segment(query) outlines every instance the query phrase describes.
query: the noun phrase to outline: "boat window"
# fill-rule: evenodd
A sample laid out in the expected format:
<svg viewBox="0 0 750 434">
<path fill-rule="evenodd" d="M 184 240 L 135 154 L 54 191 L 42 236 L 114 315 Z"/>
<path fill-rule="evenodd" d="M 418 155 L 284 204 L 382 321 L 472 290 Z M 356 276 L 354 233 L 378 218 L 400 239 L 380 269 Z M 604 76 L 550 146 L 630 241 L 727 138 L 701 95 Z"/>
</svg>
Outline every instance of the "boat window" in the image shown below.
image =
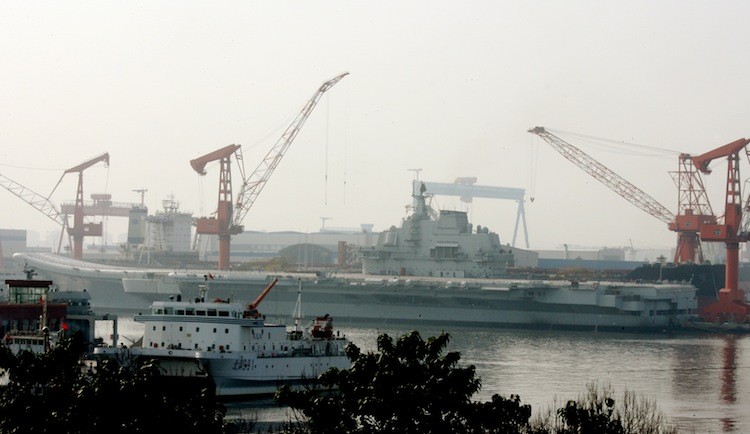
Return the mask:
<svg viewBox="0 0 750 434">
<path fill-rule="evenodd" d="M 168 315 L 173 315 L 174 313 L 174 309 L 172 308 L 165 308 L 165 314 Z"/>
<path fill-rule="evenodd" d="M 155 309 L 155 312 L 154 313 L 158 315 L 159 315 L 163 314 L 163 310 L 161 309 Z"/>
<path fill-rule="evenodd" d="M 228 334 L 229 332 L 228 328 L 225 328 L 225 334 Z"/>
<path fill-rule="evenodd" d="M 192 308 L 188 308 L 187 310 L 186 308 L 186 315 L 191 316 L 195 314 L 193 309 Z"/>
<path fill-rule="evenodd" d="M 229 316 L 229 312 L 227 311 L 219 311 L 218 314 L 218 316 L 223 317 L 227 317 Z"/>
<path fill-rule="evenodd" d="M 215 328 L 213 328 L 213 333 L 216 333 L 217 331 L 217 329 Z"/>
<path fill-rule="evenodd" d="M 217 316 L 217 311 L 214 309 L 209 309 L 207 312 L 207 316 Z"/>
<path fill-rule="evenodd" d="M 205 310 L 196 310 L 196 315 L 199 316 L 206 316 L 206 314 Z"/>
<path fill-rule="evenodd" d="M 177 309 L 179 310 L 176 310 L 176 314 L 179 315 L 185 315 L 185 310 L 181 309 Z"/>
</svg>

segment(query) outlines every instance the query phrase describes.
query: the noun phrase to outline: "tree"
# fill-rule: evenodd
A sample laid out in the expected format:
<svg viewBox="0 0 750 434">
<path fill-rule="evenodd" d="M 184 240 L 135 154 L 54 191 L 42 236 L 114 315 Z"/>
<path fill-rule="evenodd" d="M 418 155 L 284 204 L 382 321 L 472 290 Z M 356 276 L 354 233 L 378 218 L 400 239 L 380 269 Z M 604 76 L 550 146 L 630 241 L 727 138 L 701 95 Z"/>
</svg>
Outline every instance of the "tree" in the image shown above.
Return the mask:
<svg viewBox="0 0 750 434">
<path fill-rule="evenodd" d="M 527 427 L 531 413 L 531 406 L 521 404 L 518 395 L 507 399 L 495 394 L 489 403 L 474 402 L 470 398 L 482 387 L 473 365 L 462 367 L 458 365 L 460 354 L 455 352 L 442 353 L 449 341 L 449 335 L 444 333 L 424 341 L 418 332 L 413 331 L 399 338 L 396 343 L 386 334 L 379 336 L 377 341 L 378 353 L 363 353 L 352 343 L 347 348 L 347 356 L 353 361 L 349 370 L 332 369 L 321 375 L 317 386 L 299 390 L 282 387 L 276 395 L 278 403 L 292 407 L 304 415 L 305 421 L 294 430 L 316 433 L 355 432 L 390 433 L 423 433 L 436 432 L 449 433 L 522 432 Z"/>
<path fill-rule="evenodd" d="M 151 361 L 140 362 L 128 369 L 120 367 L 115 361 L 107 360 L 97 364 L 95 369 L 85 368 L 80 359 L 82 340 L 79 335 L 64 340 L 49 352 L 37 355 L 24 350 L 14 356 L 6 347 L 0 348 L 0 367 L 8 377 L 8 384 L 0 389 L 0 432 L 7 433 L 33 432 L 38 433 L 125 433 L 170 432 L 191 433 L 208 432 L 217 433 L 228 432 L 230 427 L 224 422 L 225 409 L 217 400 L 209 383 L 201 383 L 163 376 L 157 362 Z"/>
<path fill-rule="evenodd" d="M 678 428 L 669 423 L 654 401 L 627 390 L 623 393 L 621 399 L 614 399 L 614 391 L 609 385 L 601 386 L 596 383 L 588 383 L 586 393 L 573 400 L 569 400 L 566 404 L 555 411 L 549 410 L 539 415 L 532 423 L 533 431 L 560 434 L 677 434 Z"/>
<path fill-rule="evenodd" d="M 298 422 L 289 424 L 286 431 L 312 433 L 478 433 L 559 434 L 673 434 L 677 429 L 669 425 L 653 402 L 626 391 L 622 399 L 616 403 L 610 388 L 599 389 L 595 384 L 588 385 L 588 393 L 530 421 L 532 410 L 530 405 L 523 405 L 518 394 L 506 398 L 495 393 L 489 402 L 477 402 L 470 399 L 481 387 L 480 379 L 476 377 L 474 366 L 459 367 L 460 353 L 454 352 L 442 353 L 449 341 L 449 335 L 444 333 L 424 341 L 416 330 L 400 337 L 395 344 L 392 338 L 384 334 L 378 337 L 376 353 L 363 353 L 352 343 L 347 348 L 347 355 L 351 360 L 351 368 L 342 370 L 332 369 L 319 376 L 316 382 L 301 390 L 282 387 L 276 394 L 277 402 L 301 413 Z"/>
</svg>

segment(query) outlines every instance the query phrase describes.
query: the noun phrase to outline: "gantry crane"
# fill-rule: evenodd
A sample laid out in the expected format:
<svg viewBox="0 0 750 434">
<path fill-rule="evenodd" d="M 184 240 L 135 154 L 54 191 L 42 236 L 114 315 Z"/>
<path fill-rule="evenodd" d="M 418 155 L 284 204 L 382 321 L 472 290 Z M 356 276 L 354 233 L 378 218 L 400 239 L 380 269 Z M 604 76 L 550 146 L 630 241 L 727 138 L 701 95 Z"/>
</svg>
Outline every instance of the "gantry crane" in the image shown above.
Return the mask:
<svg viewBox="0 0 750 434">
<path fill-rule="evenodd" d="M 750 234 L 742 231 L 742 218 L 743 212 L 742 197 L 740 189 L 739 152 L 745 149 L 750 160 L 750 154 L 746 147 L 750 140 L 742 138 L 699 156 L 692 157 L 692 164 L 703 173 L 710 174 L 711 170 L 708 166 L 713 159 L 726 157 L 728 162 L 724 220 L 722 224 L 706 224 L 702 226 L 700 233 L 701 241 L 724 242 L 726 247 L 725 286 L 719 291 L 718 301 L 703 308 L 700 315 L 708 321 L 717 322 L 730 321 L 738 323 L 745 323 L 750 321 L 750 307 L 746 301 L 744 291 L 739 288 L 739 243 L 748 241 Z"/>
<path fill-rule="evenodd" d="M 693 161 L 689 154 L 681 154 L 679 158 L 678 171 L 671 173 L 678 188 L 678 214 L 676 215 L 649 195 L 576 147 L 556 136 L 543 127 L 536 127 L 527 131 L 538 135 L 562 155 L 621 196 L 638 207 L 667 224 L 670 230 L 677 232 L 678 240 L 674 259 L 675 263 L 697 262 L 702 263 L 703 259 L 699 236 L 702 225 L 716 224 L 716 218 L 712 211 L 699 174 L 693 165 Z"/>
<path fill-rule="evenodd" d="M 84 223 L 83 175 L 83 171 L 99 162 L 104 162 L 108 167 L 109 163 L 109 154 L 105 153 L 101 155 L 86 161 L 65 171 L 52 192 L 57 188 L 66 174 L 73 173 L 78 173 L 78 183 L 77 192 L 74 210 L 74 223 L 72 227 L 67 227 L 68 234 L 73 237 L 73 257 L 76 259 L 82 259 L 83 255 L 83 240 L 84 236 L 102 236 L 103 232 L 101 223 Z"/>
<path fill-rule="evenodd" d="M 323 83 L 306 104 L 249 177 L 244 177 L 244 164 L 241 152 L 240 145 L 230 145 L 193 160 L 190 163 L 194 170 L 201 175 L 206 175 L 205 167 L 207 163 L 218 160 L 220 164 L 219 196 L 216 217 L 198 218 L 196 230 L 197 234 L 217 235 L 219 240 L 219 269 L 224 270 L 229 269 L 230 255 L 230 242 L 231 236 L 241 233 L 244 228 L 242 224 L 243 220 L 287 150 L 324 93 L 346 76 L 347 72 L 335 77 Z M 230 161 L 232 154 L 236 158 L 239 168 L 242 172 L 242 184 L 237 199 L 233 204 L 232 195 Z"/>
</svg>

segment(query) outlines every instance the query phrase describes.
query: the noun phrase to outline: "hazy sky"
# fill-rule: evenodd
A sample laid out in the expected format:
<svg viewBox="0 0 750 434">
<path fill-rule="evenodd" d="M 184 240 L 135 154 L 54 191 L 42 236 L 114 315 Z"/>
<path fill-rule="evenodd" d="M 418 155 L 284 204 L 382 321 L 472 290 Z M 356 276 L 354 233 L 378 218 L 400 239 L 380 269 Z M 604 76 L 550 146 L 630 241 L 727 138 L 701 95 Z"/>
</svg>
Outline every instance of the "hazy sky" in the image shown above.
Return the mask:
<svg viewBox="0 0 750 434">
<path fill-rule="evenodd" d="M 536 200 L 525 204 L 531 248 L 554 248 L 562 245 L 660 247 L 673 245 L 675 237 L 662 222 L 635 207 L 580 170 L 527 130 L 535 125 L 696 155 L 750 134 L 748 27 L 750 3 L 739 1 L 485 1 L 463 2 L 431 1 L 390 2 L 320 1 L 218 2 L 162 1 L 24 2 L 0 2 L 0 174 L 46 196 L 66 169 L 107 151 L 111 156 L 110 168 L 100 164 L 84 172 L 84 194 L 111 192 L 114 201 L 140 202 L 136 189 L 147 188 L 146 203 L 153 213 L 171 193 L 184 209 L 202 217 L 216 210 L 218 165 L 209 166 L 206 177 L 197 176 L 188 161 L 234 142 L 242 146 L 247 173 L 251 172 L 321 83 L 347 70 L 350 74 L 324 96 L 243 222 L 248 229 L 318 231 L 323 215 L 327 226 L 354 227 L 370 222 L 378 231 L 400 223 L 410 202 L 411 169 L 420 168 L 422 180 L 451 183 L 456 177 L 476 177 L 481 185 L 523 188 Z M 594 147 L 588 141 L 571 141 L 675 212 L 677 192 L 668 172 L 677 168 L 677 154 Z M 503 243 L 512 240 L 516 203 L 477 199 L 469 209 L 471 221 L 498 232 Z M 3 188 L 0 228 L 54 231 L 54 223 Z M 722 215 L 725 167 L 722 161 L 707 182 L 715 212 Z M 68 175 L 51 198 L 55 204 L 75 199 L 76 176 Z M 456 198 L 437 197 L 440 208 L 466 209 Z M 124 232 L 124 219 L 109 218 L 108 232 Z M 750 175 L 744 160 L 743 179 Z"/>
</svg>

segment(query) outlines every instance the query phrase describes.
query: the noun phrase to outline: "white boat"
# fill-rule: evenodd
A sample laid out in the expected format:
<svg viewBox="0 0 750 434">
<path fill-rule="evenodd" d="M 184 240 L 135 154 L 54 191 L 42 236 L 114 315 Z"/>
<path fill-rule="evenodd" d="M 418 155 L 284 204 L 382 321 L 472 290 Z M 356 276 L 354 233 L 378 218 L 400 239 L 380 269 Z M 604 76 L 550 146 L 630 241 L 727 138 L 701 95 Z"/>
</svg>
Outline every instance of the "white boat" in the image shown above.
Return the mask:
<svg viewBox="0 0 750 434">
<path fill-rule="evenodd" d="M 266 323 L 265 318 L 256 309 L 274 285 L 275 280 L 250 305 L 220 299 L 206 301 L 206 286 L 201 287 L 200 296 L 194 300 L 184 301 L 179 297 L 175 300 L 154 302 L 147 314 L 135 316 L 135 321 L 145 324 L 144 337 L 132 347 L 101 347 L 95 349 L 94 355 L 99 358 L 115 358 L 126 365 L 137 358 L 158 360 L 165 375 L 212 380 L 217 396 L 229 397 L 273 394 L 281 384 L 298 385 L 313 381 L 320 374 L 333 367 L 341 369 L 349 367 L 349 361 L 345 354 L 345 348 L 349 341 L 338 333 L 333 334 L 332 319 L 329 315 L 316 318 L 310 330 L 304 330 L 301 324 L 301 284 L 299 289 L 294 318 L 295 326 L 288 329 L 286 325 Z"/>
</svg>

